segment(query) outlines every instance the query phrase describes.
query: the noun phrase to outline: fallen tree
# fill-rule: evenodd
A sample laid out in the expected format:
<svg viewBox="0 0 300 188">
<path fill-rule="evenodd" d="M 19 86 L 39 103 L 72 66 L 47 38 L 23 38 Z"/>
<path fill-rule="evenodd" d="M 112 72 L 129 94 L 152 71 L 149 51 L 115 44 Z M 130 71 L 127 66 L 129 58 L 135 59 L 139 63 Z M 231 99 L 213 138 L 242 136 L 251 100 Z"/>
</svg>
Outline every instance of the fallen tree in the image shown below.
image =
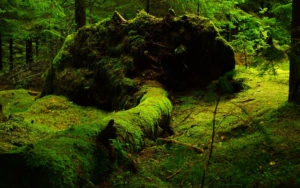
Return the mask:
<svg viewBox="0 0 300 188">
<path fill-rule="evenodd" d="M 95 25 L 83 28 L 76 33 L 68 36 L 63 47 L 55 58 L 51 67 L 46 76 L 47 80 L 42 95 L 53 94 L 64 95 L 76 103 L 84 105 L 94 105 L 106 110 L 128 109 L 135 106 L 134 95 L 144 83 L 150 80 L 158 81 L 169 90 L 182 90 L 193 87 L 205 86 L 225 73 L 234 69 L 235 65 L 234 54 L 232 48 L 220 35 L 217 29 L 208 19 L 192 15 L 179 17 L 175 17 L 171 14 L 162 19 L 154 17 L 142 11 L 132 20 L 126 20 L 116 12 L 111 20 L 105 20 Z"/>
<path fill-rule="evenodd" d="M 95 123 L 73 126 L 68 129 L 49 136 L 31 144 L 0 154 L 0 186 L 9 187 L 69 187 L 85 187 L 99 184 L 113 168 L 115 162 L 119 160 L 119 165 L 134 169 L 130 153 L 138 152 L 145 144 L 145 138 L 154 140 L 161 134 L 172 134 L 172 130 L 169 126 L 172 110 L 172 105 L 169 99 L 167 90 L 176 90 L 205 85 L 234 68 L 235 63 L 232 49 L 220 36 L 213 24 L 207 19 L 196 16 L 189 16 L 175 17 L 171 13 L 162 19 L 151 16 L 141 11 L 135 19 L 126 21 L 118 12 L 110 19 L 91 26 L 82 28 L 76 33 L 67 37 L 63 47 L 55 58 L 46 75 L 46 81 L 42 96 L 50 94 L 62 95 L 79 104 L 86 105 L 92 105 L 109 110 L 116 110 Z"/>
<path fill-rule="evenodd" d="M 95 124 L 85 125 L 79 125 L 50 136 L 37 142 L 15 150 L 10 151 L 0 155 L 0 187 L 39 187 L 43 184 L 43 187 L 79 187 L 97 184 L 103 180 L 112 168 L 115 161 L 121 161 L 129 168 L 133 168 L 129 156 L 131 152 L 138 152 L 144 145 L 144 138 L 155 139 L 163 130 L 170 131 L 169 124 L 169 120 L 172 110 L 172 106 L 167 96 L 167 92 L 158 83 L 152 82 L 144 85 L 136 96 L 141 99 L 137 106 L 129 110 L 112 113 Z M 121 145 L 112 145 L 112 141 Z M 124 156 L 121 152 L 125 153 Z"/>
</svg>

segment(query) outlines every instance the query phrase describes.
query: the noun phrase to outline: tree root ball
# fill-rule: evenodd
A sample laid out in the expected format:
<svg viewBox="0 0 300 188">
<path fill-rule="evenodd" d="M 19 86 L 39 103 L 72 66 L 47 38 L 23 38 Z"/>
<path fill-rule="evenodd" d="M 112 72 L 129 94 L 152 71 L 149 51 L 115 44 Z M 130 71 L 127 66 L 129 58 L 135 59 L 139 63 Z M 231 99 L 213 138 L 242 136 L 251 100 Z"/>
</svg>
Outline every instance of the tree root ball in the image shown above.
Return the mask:
<svg viewBox="0 0 300 188">
<path fill-rule="evenodd" d="M 102 21 L 94 25 L 82 27 L 77 33 L 68 36 L 62 48 L 54 60 L 46 75 L 46 79 L 43 94 L 57 94 L 66 96 L 78 104 L 87 105 L 94 105 L 104 109 L 112 110 L 121 109 L 128 109 L 137 105 L 134 95 L 145 82 L 152 81 L 157 81 L 164 85 L 168 90 L 182 90 L 193 87 L 205 86 L 225 73 L 234 69 L 235 65 L 234 53 L 231 47 L 220 35 L 216 27 L 208 19 L 193 15 L 187 15 L 179 17 L 170 14 L 162 18 L 156 18 L 141 10 L 135 19 L 125 20 L 119 13 L 115 12 L 114 16 L 110 19 Z"/>
</svg>

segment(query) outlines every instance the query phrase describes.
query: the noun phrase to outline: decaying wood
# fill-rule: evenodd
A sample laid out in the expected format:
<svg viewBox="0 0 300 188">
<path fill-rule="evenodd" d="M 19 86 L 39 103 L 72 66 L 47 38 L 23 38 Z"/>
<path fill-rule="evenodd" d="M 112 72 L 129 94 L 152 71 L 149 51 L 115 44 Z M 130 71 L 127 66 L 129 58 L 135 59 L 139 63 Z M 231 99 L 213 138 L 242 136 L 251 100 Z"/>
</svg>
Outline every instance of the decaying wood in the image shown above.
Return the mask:
<svg viewBox="0 0 300 188">
<path fill-rule="evenodd" d="M 187 147 L 187 148 L 195 151 L 200 154 L 204 152 L 205 150 L 204 148 L 200 148 L 194 145 L 189 144 L 177 141 L 177 140 L 165 138 L 161 138 L 158 140 L 168 143 L 172 143 L 180 145 Z"/>
</svg>

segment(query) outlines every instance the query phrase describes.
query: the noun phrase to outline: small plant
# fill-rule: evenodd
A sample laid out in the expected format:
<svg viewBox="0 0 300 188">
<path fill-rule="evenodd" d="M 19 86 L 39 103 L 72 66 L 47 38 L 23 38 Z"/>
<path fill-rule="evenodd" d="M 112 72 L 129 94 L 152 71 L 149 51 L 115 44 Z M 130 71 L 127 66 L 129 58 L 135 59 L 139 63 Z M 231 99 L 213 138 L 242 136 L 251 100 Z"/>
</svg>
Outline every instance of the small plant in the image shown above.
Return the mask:
<svg viewBox="0 0 300 188">
<path fill-rule="evenodd" d="M 124 146 L 128 146 L 130 144 L 126 143 L 123 143 L 121 142 L 117 139 L 109 139 L 111 140 L 111 144 L 114 149 L 115 149 L 117 160 L 120 160 L 128 155 L 128 154 L 123 148 Z"/>
<path fill-rule="evenodd" d="M 130 171 L 126 171 L 120 174 L 115 177 L 112 184 L 113 184 L 113 187 L 117 187 L 124 186 L 128 185 L 128 178 L 130 177 L 131 173 Z"/>
</svg>

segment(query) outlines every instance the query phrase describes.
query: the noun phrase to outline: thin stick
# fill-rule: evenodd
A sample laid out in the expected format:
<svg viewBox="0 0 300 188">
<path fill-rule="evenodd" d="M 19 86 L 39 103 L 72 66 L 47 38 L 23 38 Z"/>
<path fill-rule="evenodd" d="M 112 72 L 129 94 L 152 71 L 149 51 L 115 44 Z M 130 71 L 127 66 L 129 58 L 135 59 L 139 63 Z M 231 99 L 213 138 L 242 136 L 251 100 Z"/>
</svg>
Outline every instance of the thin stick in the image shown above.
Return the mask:
<svg viewBox="0 0 300 188">
<path fill-rule="evenodd" d="M 166 180 L 168 180 L 172 178 L 178 174 L 183 170 L 184 166 L 181 167 L 181 168 L 171 175 L 166 178 Z"/>
<path fill-rule="evenodd" d="M 207 162 L 205 165 L 202 178 L 201 184 L 201 188 L 205 187 L 204 186 L 206 173 L 207 173 L 208 167 L 212 156 L 213 150 L 213 148 L 215 133 L 216 117 L 217 111 L 221 97 L 221 95 L 218 95 L 215 108 L 213 115 L 213 129 L 211 139 L 211 144 L 209 150 L 209 154 Z"/>
<path fill-rule="evenodd" d="M 164 138 L 160 138 L 159 140 L 169 143 L 174 143 L 180 145 L 182 145 L 197 152 L 197 153 L 201 153 L 200 154 L 204 152 L 205 150 L 205 149 L 197 147 L 197 146 L 181 142 L 178 141 L 173 139 Z"/>
</svg>

